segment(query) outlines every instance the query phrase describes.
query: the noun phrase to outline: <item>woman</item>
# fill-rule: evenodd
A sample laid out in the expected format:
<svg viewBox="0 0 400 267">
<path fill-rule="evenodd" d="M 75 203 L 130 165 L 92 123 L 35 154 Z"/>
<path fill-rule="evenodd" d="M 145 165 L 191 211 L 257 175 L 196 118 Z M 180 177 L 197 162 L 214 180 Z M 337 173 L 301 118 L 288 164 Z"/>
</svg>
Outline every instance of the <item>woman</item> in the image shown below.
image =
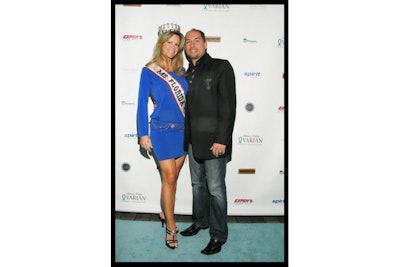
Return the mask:
<svg viewBox="0 0 400 267">
<path fill-rule="evenodd" d="M 152 59 L 142 68 L 138 98 L 137 118 L 138 134 L 140 146 L 149 152 L 152 153 L 159 166 L 162 181 L 161 192 L 161 205 L 162 211 L 160 215 L 162 222 L 162 227 L 166 221 L 166 236 L 165 243 L 169 248 L 174 249 L 178 247 L 177 235 L 178 230 L 176 226 L 174 217 L 175 197 L 177 186 L 177 180 L 187 153 L 183 150 L 184 128 L 184 110 L 185 98 L 188 88 L 188 84 L 184 76 L 183 59 L 183 50 L 185 41 L 184 37 L 180 32 L 180 26 L 176 24 L 169 23 L 159 26 L 158 39 L 155 46 Z M 154 109 L 150 116 L 151 120 L 149 125 L 148 103 L 150 97 L 154 105 Z"/>
</svg>

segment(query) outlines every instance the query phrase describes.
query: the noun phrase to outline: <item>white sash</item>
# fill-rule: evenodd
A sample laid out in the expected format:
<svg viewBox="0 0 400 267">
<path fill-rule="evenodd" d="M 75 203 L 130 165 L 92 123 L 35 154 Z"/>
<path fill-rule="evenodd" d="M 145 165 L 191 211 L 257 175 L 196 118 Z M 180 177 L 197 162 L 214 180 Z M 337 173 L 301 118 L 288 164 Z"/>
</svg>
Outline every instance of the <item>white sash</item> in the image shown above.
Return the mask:
<svg viewBox="0 0 400 267">
<path fill-rule="evenodd" d="M 176 102 L 184 118 L 185 116 L 185 97 L 184 92 L 182 88 L 182 85 L 177 81 L 163 69 L 154 63 L 148 66 L 149 71 L 150 70 L 155 74 L 161 78 L 167 83 Z"/>
</svg>

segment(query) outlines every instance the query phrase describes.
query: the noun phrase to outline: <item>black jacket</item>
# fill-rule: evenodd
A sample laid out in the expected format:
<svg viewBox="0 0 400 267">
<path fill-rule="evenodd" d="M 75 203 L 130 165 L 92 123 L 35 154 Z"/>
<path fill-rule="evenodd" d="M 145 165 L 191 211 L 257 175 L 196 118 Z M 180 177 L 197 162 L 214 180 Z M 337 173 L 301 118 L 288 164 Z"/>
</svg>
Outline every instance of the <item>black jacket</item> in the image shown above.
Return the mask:
<svg viewBox="0 0 400 267">
<path fill-rule="evenodd" d="M 231 158 L 232 146 L 232 136 L 236 113 L 236 92 L 235 77 L 233 69 L 229 61 L 225 60 L 211 58 L 207 52 L 194 67 L 190 62 L 186 77 L 189 84 L 189 89 L 186 97 L 185 114 L 185 133 L 184 148 L 187 152 L 188 144 L 192 143 L 193 152 L 196 159 L 203 160 L 215 158 L 210 149 L 213 143 L 226 144 L 226 153 L 221 156 L 228 157 L 228 162 Z"/>
</svg>

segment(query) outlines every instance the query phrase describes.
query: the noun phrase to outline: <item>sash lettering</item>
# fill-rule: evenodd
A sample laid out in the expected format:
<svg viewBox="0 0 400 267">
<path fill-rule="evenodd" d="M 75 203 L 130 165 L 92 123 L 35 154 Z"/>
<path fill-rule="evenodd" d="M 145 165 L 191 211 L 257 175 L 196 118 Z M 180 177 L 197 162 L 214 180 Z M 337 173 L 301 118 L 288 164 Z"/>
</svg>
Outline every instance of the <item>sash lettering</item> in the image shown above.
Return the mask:
<svg viewBox="0 0 400 267">
<path fill-rule="evenodd" d="M 174 97 L 175 101 L 183 116 L 185 116 L 184 107 L 185 109 L 185 97 L 184 92 L 180 83 L 174 79 L 171 75 L 167 74 L 169 73 L 157 65 L 153 63 L 147 68 L 165 81 L 168 85 Z"/>
</svg>

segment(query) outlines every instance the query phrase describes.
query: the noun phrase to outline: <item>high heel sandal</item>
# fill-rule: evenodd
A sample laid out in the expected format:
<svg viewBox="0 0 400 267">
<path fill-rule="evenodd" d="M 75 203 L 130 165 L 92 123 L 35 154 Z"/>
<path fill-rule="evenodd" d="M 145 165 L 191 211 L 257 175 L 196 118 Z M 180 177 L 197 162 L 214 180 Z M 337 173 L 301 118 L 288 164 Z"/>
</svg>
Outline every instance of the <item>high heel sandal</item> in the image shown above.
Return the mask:
<svg viewBox="0 0 400 267">
<path fill-rule="evenodd" d="M 162 228 L 164 228 L 164 225 L 166 222 L 165 218 L 162 218 L 160 214 L 159 213 L 159 219 L 161 222 Z"/>
<path fill-rule="evenodd" d="M 170 248 L 170 249 L 174 249 L 178 247 L 178 240 L 176 238 L 177 232 L 175 231 L 170 231 L 166 226 L 166 241 L 165 239 L 166 246 Z M 167 240 L 167 236 L 170 235 L 172 236 L 172 240 Z M 176 246 L 170 245 L 172 244 L 176 244 Z"/>
<path fill-rule="evenodd" d="M 166 224 L 166 219 L 161 217 L 161 212 L 159 215 L 159 219 L 161 222 L 162 228 L 164 228 L 164 224 Z M 178 233 L 179 233 L 179 230 L 176 226 L 175 228 L 175 232 Z"/>
</svg>

